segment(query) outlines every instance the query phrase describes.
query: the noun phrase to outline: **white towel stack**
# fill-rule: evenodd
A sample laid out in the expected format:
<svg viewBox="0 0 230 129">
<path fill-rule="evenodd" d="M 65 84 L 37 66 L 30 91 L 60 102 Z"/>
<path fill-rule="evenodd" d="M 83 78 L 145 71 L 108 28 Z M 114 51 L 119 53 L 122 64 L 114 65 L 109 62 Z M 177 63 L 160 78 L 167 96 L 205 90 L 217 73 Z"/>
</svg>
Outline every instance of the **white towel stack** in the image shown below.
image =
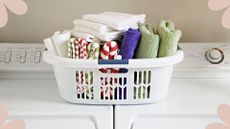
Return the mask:
<svg viewBox="0 0 230 129">
<path fill-rule="evenodd" d="M 143 23 L 145 22 L 145 16 L 144 14 L 138 15 L 124 13 L 110 12 L 103 12 L 105 13 L 97 14 L 88 14 L 83 16 L 82 19 L 78 19 L 74 20 L 74 24 L 75 26 L 72 32 L 74 36 L 92 36 L 92 35 L 103 41 L 110 41 L 118 39 L 122 34 L 122 33 L 126 31 L 130 28 L 137 29 L 138 27 L 138 22 Z"/>
<path fill-rule="evenodd" d="M 111 31 L 108 29 L 112 29 L 107 27 L 108 26 L 105 26 L 109 31 L 103 30 L 101 29 L 103 29 L 104 25 L 102 26 L 94 26 L 94 28 L 90 26 L 77 25 L 75 24 L 74 30 L 78 32 L 81 32 L 91 34 L 104 41 L 110 41 L 116 39 L 120 36 L 122 32 L 113 30 L 114 31 Z M 95 23 L 97 24 L 99 25 L 99 23 Z M 88 22 L 90 21 L 85 21 Z M 92 21 L 91 23 L 93 23 Z"/>
</svg>

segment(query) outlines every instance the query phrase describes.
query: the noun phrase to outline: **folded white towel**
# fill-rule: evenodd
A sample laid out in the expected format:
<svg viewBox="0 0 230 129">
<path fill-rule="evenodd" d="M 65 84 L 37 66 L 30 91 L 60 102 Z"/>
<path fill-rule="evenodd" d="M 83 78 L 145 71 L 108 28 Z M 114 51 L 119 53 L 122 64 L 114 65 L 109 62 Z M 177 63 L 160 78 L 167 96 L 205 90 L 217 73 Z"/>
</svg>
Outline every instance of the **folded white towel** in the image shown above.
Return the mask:
<svg viewBox="0 0 230 129">
<path fill-rule="evenodd" d="M 98 23 L 86 20 L 80 19 L 75 19 L 73 23 L 74 23 L 75 26 L 84 26 L 95 30 L 101 32 L 108 32 L 113 31 L 115 30 L 105 25 Z"/>
<path fill-rule="evenodd" d="M 99 32 L 87 27 L 81 26 L 75 26 L 74 29 L 76 32 L 81 32 L 88 33 L 94 35 L 98 38 L 103 41 L 110 41 L 115 40 L 119 38 L 121 36 L 122 32 L 117 31 L 107 32 Z"/>
<path fill-rule="evenodd" d="M 76 31 L 75 29 L 72 29 L 71 32 L 72 35 L 78 38 L 87 38 L 91 39 L 95 42 L 101 42 L 101 40 L 99 39 L 94 35 L 88 33 Z"/>
<path fill-rule="evenodd" d="M 90 21 L 99 23 L 104 24 L 114 29 L 122 31 L 123 30 L 128 30 L 128 29 L 133 27 L 134 25 L 138 23 L 138 22 L 143 23 L 145 22 L 145 19 L 146 15 L 144 14 L 137 15 L 124 13 L 110 12 L 103 12 L 105 13 L 97 14 L 88 14 L 83 16 L 82 18 Z"/>
<path fill-rule="evenodd" d="M 95 36 L 91 34 L 82 32 L 77 32 L 73 29 L 72 28 L 71 33 L 72 35 L 78 38 L 83 38 L 88 37 L 95 38 Z"/>
</svg>

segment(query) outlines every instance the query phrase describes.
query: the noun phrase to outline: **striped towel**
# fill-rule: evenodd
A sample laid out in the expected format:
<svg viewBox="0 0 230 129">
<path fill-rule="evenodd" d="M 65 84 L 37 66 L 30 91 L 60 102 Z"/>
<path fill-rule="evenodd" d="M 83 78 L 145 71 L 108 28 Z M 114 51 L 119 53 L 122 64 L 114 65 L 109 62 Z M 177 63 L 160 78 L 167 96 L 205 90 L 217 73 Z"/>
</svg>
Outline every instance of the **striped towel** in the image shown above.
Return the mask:
<svg viewBox="0 0 230 129">
<path fill-rule="evenodd" d="M 100 44 L 95 42 L 92 42 L 88 45 L 87 49 L 88 47 L 88 59 L 99 59 L 100 48 Z"/>
<path fill-rule="evenodd" d="M 107 41 L 103 46 L 100 53 L 100 59 L 106 60 L 121 59 L 122 59 L 120 55 L 116 55 L 118 54 L 118 46 L 117 42 L 113 41 Z M 117 83 L 117 79 L 115 78 L 113 78 L 101 77 L 101 94 L 102 98 L 107 98 L 105 99 L 112 98 L 114 94 L 114 90 L 113 86 Z M 119 68 L 102 68 L 99 70 L 103 73 L 119 73 Z"/>
<path fill-rule="evenodd" d="M 92 41 L 88 38 L 71 38 L 68 43 L 68 56 L 69 58 L 78 59 L 87 59 L 88 57 L 88 51 L 87 46 L 88 48 L 88 42 L 86 41 Z M 88 84 L 92 81 L 87 79 L 90 78 L 90 80 L 92 76 L 87 73 L 86 73 L 83 71 L 76 71 L 76 83 L 77 83 L 76 87 L 77 93 L 78 95 L 82 95 L 87 94 L 85 95 L 89 98 L 93 96 L 93 93 L 89 91 L 91 90 L 85 85 L 90 85 Z"/>
<path fill-rule="evenodd" d="M 75 53 L 75 58 L 78 59 L 87 59 L 88 57 L 88 50 L 87 49 L 88 43 L 85 39 L 81 38 L 77 38 L 74 42 L 75 47 L 75 51 L 72 52 Z"/>
<path fill-rule="evenodd" d="M 87 59 L 88 57 L 88 49 L 87 51 L 88 42 L 86 40 L 88 39 L 82 38 L 71 38 L 68 43 L 68 56 L 69 58 L 78 59 Z"/>
<path fill-rule="evenodd" d="M 113 41 L 109 41 L 105 43 L 102 49 L 100 54 L 100 58 L 105 60 L 114 59 L 114 56 L 117 55 L 118 50 L 118 46 L 117 42 Z"/>
<path fill-rule="evenodd" d="M 71 38 L 68 43 L 68 58 L 73 58 L 73 48 L 72 44 L 74 43 L 75 39 L 76 38 Z"/>
<path fill-rule="evenodd" d="M 117 42 L 113 41 L 109 41 L 105 43 L 102 48 L 100 54 L 100 59 L 106 60 L 110 60 L 115 59 L 113 58 L 117 55 L 118 51 L 118 46 Z M 103 73 L 110 73 L 111 69 L 102 68 L 99 70 Z"/>
</svg>

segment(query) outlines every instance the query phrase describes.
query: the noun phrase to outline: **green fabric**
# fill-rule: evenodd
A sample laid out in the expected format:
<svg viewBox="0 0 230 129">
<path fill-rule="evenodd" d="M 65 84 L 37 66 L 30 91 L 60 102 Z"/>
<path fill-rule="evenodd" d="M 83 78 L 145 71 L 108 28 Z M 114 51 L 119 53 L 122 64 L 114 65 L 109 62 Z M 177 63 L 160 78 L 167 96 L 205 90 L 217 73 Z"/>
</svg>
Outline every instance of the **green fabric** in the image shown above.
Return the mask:
<svg viewBox="0 0 230 129">
<path fill-rule="evenodd" d="M 141 37 L 140 42 L 136 50 L 135 54 L 135 58 L 156 58 L 158 53 L 159 41 L 159 37 L 156 33 L 155 35 L 154 27 L 153 29 L 149 24 L 139 24 L 139 29 L 141 33 Z"/>
<path fill-rule="evenodd" d="M 150 97 L 150 85 L 149 88 L 146 88 L 146 86 L 140 86 L 138 87 L 134 87 L 134 99 L 149 99 Z"/>
<path fill-rule="evenodd" d="M 134 99 L 146 99 L 150 98 L 150 91 L 151 83 L 150 85 L 151 81 L 151 71 L 140 71 L 138 72 L 134 72 Z"/>
<path fill-rule="evenodd" d="M 88 59 L 99 59 L 100 48 L 100 44 L 95 42 L 93 42 L 89 44 L 87 48 L 88 50 Z"/>
<path fill-rule="evenodd" d="M 160 41 L 158 57 L 163 57 L 170 56 L 174 55 L 177 51 L 177 45 L 179 41 L 181 36 L 182 36 L 182 34 L 181 30 L 176 30 L 174 26 L 174 23 L 168 20 L 162 20 L 158 26 L 157 29 L 157 31 L 160 37 Z"/>
</svg>

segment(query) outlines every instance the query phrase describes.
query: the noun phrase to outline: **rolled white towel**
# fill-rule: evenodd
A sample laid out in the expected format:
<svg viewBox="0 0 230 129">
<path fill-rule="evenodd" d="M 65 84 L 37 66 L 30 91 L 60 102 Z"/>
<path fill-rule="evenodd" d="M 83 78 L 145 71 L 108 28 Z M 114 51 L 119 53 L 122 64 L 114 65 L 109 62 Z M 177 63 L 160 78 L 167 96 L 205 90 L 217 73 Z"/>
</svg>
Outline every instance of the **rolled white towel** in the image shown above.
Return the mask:
<svg viewBox="0 0 230 129">
<path fill-rule="evenodd" d="M 58 56 L 57 51 L 51 39 L 52 38 L 47 38 L 43 40 L 44 42 L 45 47 L 49 50 L 48 51 L 57 56 L 57 54 Z"/>
<path fill-rule="evenodd" d="M 90 21 L 99 23 L 104 24 L 114 29 L 122 31 L 123 30 L 128 30 L 129 28 L 133 28 L 131 27 L 139 22 L 144 24 L 146 15 L 144 14 L 137 15 L 125 13 L 111 12 L 103 12 L 105 13 L 97 14 L 88 14 L 83 16 L 82 19 L 88 20 Z"/>
<path fill-rule="evenodd" d="M 96 31 L 103 32 L 110 32 L 115 30 L 105 25 L 98 23 L 86 20 L 80 19 L 75 19 L 73 23 L 74 23 L 75 26 L 84 26 L 92 29 Z"/>
<path fill-rule="evenodd" d="M 70 31 L 64 31 L 63 33 L 59 31 L 55 32 L 51 38 L 52 41 L 54 46 L 56 49 L 58 55 L 62 57 L 68 57 L 68 42 L 71 36 L 71 35 Z"/>
</svg>

